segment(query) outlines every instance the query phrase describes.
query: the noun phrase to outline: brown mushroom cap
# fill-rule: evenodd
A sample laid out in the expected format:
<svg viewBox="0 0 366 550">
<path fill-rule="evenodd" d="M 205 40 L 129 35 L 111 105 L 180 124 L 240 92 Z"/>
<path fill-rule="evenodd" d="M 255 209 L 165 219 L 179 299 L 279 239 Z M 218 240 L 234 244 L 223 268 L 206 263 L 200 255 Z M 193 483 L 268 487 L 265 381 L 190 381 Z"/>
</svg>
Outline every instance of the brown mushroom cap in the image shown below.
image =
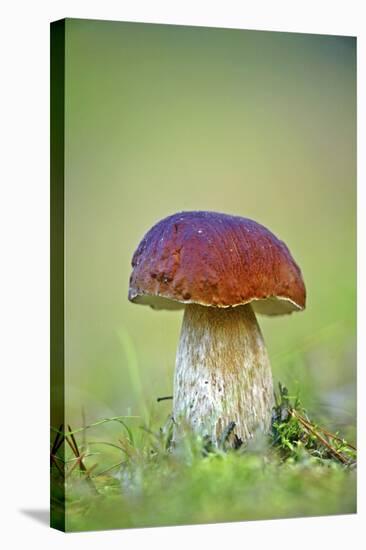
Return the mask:
<svg viewBox="0 0 366 550">
<path fill-rule="evenodd" d="M 278 315 L 305 308 L 306 292 L 301 272 L 291 255 L 286 245 L 263 226 L 249 219 L 215 212 L 193 211 L 174 214 L 160 221 L 149 230 L 140 243 L 133 256 L 132 263 L 133 270 L 130 279 L 129 298 L 132 302 L 149 305 L 158 309 L 178 309 L 190 303 L 219 307 L 232 307 L 253 302 L 252 307 L 256 312 L 269 315 Z"/>
</svg>

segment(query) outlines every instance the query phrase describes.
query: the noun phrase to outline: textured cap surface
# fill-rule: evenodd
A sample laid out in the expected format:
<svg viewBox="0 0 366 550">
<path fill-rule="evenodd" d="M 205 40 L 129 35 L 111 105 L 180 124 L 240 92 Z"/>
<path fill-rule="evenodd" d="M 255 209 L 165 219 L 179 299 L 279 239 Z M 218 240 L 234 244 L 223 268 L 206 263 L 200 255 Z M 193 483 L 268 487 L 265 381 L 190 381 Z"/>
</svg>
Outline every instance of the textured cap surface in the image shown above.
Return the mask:
<svg viewBox="0 0 366 550">
<path fill-rule="evenodd" d="M 149 230 L 140 243 L 133 256 L 132 263 L 133 270 L 130 278 L 129 299 L 136 303 L 146 304 L 159 309 L 176 309 L 182 307 L 187 303 L 195 303 L 207 306 L 226 307 L 242 305 L 251 302 L 253 309 L 259 313 L 270 315 L 287 313 L 305 308 L 306 292 L 301 272 L 285 244 L 263 226 L 249 219 L 215 212 L 194 211 L 177 213 L 160 221 Z"/>
</svg>

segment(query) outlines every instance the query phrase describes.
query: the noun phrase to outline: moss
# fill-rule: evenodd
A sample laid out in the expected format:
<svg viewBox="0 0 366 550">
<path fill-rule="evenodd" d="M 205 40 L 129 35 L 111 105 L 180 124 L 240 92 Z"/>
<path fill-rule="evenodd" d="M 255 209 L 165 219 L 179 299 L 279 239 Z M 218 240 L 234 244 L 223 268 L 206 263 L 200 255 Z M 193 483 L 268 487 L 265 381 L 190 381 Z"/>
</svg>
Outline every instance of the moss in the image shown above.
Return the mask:
<svg viewBox="0 0 366 550">
<path fill-rule="evenodd" d="M 154 430 L 143 427 L 132 428 L 127 425 L 128 419 L 104 419 L 88 427 L 98 430 L 101 438 L 105 422 L 117 422 L 121 429 L 115 441 L 87 440 L 85 448 L 80 448 L 77 440 L 81 431 L 66 434 L 65 480 L 53 465 L 53 492 L 60 511 L 62 488 L 65 483 L 66 495 L 66 531 L 221 522 L 356 513 L 356 450 L 336 434 L 331 434 L 310 421 L 298 398 L 290 398 L 287 389 L 280 385 L 273 413 L 271 432 L 267 436 L 259 435 L 236 450 L 226 444 L 233 428 L 229 425 L 217 449 L 209 441 L 188 433 L 173 450 L 171 444 L 173 423 L 170 417 L 161 428 Z"/>
</svg>

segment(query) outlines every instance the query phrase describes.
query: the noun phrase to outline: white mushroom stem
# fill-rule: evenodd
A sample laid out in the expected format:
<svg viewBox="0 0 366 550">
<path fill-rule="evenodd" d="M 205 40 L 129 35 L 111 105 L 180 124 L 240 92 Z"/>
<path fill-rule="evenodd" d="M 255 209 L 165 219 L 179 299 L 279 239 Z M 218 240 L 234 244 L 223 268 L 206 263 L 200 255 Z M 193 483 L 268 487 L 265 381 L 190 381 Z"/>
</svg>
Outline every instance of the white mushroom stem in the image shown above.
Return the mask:
<svg viewBox="0 0 366 550">
<path fill-rule="evenodd" d="M 176 359 L 173 404 L 173 414 L 176 425 L 174 439 L 179 438 L 179 431 L 185 426 L 190 427 L 194 432 L 203 436 L 208 436 L 214 445 L 218 444 L 222 435 L 231 422 L 236 422 L 230 441 L 234 444 L 235 436 L 244 442 L 252 438 L 256 431 L 266 432 L 270 426 L 273 401 L 273 388 L 271 368 L 263 338 L 254 313 L 250 305 L 246 305 L 229 308 L 206 307 L 194 304 L 186 305 Z"/>
</svg>

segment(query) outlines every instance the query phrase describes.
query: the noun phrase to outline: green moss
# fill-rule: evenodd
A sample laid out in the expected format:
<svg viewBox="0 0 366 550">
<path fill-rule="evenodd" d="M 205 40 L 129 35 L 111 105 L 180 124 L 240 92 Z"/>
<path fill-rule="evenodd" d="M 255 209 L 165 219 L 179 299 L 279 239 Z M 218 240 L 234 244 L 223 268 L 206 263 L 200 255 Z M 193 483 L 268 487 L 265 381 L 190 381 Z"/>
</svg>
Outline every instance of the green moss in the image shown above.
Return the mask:
<svg viewBox="0 0 366 550">
<path fill-rule="evenodd" d="M 127 426 L 128 419 L 121 419 L 121 429 L 115 441 L 87 440 L 85 448 L 79 448 L 77 440 L 79 433 L 67 434 L 67 447 L 65 467 L 66 475 L 64 482 L 58 470 L 53 469 L 55 498 L 62 507 L 57 487 L 65 483 L 66 491 L 66 530 L 70 531 L 252 520 L 356 513 L 356 489 L 355 450 L 336 435 L 328 435 L 311 422 L 298 399 L 290 400 L 286 388 L 280 386 L 273 412 L 272 431 L 267 437 L 259 436 L 247 445 L 235 450 L 226 446 L 225 436 L 217 450 L 207 441 L 189 434 L 177 447 L 171 448 L 172 421 L 169 417 L 166 424 L 157 430 Z M 102 434 L 103 425 L 99 423 L 93 426 Z M 317 436 L 326 437 L 327 446 Z M 304 423 L 314 429 L 314 434 Z"/>
</svg>

